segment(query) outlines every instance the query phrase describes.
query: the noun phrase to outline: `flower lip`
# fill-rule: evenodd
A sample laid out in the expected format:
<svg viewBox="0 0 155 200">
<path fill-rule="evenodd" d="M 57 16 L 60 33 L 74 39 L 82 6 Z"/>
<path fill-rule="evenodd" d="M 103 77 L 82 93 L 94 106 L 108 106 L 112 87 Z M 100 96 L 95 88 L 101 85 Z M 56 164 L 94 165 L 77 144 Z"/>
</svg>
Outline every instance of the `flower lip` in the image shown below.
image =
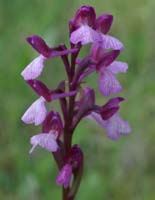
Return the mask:
<svg viewBox="0 0 155 200">
<path fill-rule="evenodd" d="M 112 25 L 113 20 L 113 16 L 110 14 L 104 14 L 100 16 L 96 19 L 95 25 L 95 29 L 96 29 L 104 34 L 107 34 L 107 31 L 108 33 Z"/>
<path fill-rule="evenodd" d="M 121 92 L 122 88 L 122 87 L 117 79 L 115 73 L 114 75 L 110 69 L 110 66 L 106 68 L 102 67 L 100 71 L 101 72 L 100 75 L 98 82 L 99 88 L 100 93 L 104 96 L 111 96 L 109 95 L 115 94 Z"/>
<path fill-rule="evenodd" d="M 102 128 L 105 128 L 107 136 L 112 140 L 118 140 L 121 136 L 126 135 L 127 135 L 131 132 L 131 128 L 128 122 L 123 120 L 118 113 L 115 113 L 112 117 L 107 120 L 103 120 L 100 114 L 93 112 L 88 116 L 91 119 L 95 120 Z"/>
<path fill-rule="evenodd" d="M 56 152 L 58 148 L 58 145 L 56 141 L 55 135 L 56 134 L 52 132 L 50 133 L 42 133 L 32 136 L 30 140 L 30 143 L 33 145 L 30 151 L 29 150 L 29 154 L 30 152 L 31 154 L 38 145 L 41 147 L 46 149 L 47 151 L 52 152 Z"/>
<path fill-rule="evenodd" d="M 117 112 L 116 114 L 112 116 L 109 120 L 108 119 L 106 125 L 105 123 L 105 127 L 107 134 L 107 135 L 110 139 L 116 141 L 114 140 L 118 140 L 121 136 L 125 136 L 129 134 L 131 132 L 131 128 L 128 122 L 123 120 Z"/>
</svg>

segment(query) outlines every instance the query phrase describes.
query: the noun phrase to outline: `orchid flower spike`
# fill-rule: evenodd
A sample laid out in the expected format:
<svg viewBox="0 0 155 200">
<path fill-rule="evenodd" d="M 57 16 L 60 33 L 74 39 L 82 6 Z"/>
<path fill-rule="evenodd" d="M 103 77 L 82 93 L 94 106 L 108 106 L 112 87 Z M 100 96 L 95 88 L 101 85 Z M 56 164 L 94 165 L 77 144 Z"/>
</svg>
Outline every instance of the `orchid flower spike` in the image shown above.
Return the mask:
<svg viewBox="0 0 155 200">
<path fill-rule="evenodd" d="M 32 153 L 37 146 L 41 147 L 52 154 L 59 170 L 59 173 L 56 179 L 56 184 L 63 186 L 63 199 L 74 199 L 81 181 L 83 170 L 84 157 L 81 149 L 77 144 L 73 145 L 73 138 L 76 128 L 82 119 L 87 118 L 94 120 L 105 130 L 107 137 L 113 140 L 117 140 L 122 136 L 127 135 L 131 132 L 131 128 L 128 122 L 123 120 L 119 114 L 120 102 L 124 101 L 124 97 L 115 97 L 110 99 L 103 105 L 96 105 L 95 89 L 87 85 L 83 80 L 91 74 L 95 72 L 99 74 L 98 83 L 99 90 L 102 95 L 108 97 L 121 91 L 122 87 L 117 78 L 117 73 L 126 73 L 128 67 L 127 63 L 116 60 L 124 48 L 123 43 L 108 34 L 111 28 L 113 21 L 113 16 L 110 14 L 104 14 L 97 17 L 93 7 L 84 5 L 76 11 L 75 15 L 69 22 L 69 29 L 70 49 L 63 43 L 55 47 L 50 47 L 39 35 L 33 35 L 27 38 L 27 41 L 35 51 L 39 54 L 21 73 L 25 81 L 39 97 L 26 111 L 22 117 L 22 121 L 28 124 L 41 125 L 42 129 L 38 134 L 34 135 L 29 139 L 32 146 L 29 153 Z M 60 56 L 63 65 L 62 69 L 66 70 L 63 73 L 63 79 L 58 82 L 56 88 L 51 88 L 50 83 L 48 87 L 43 81 L 37 79 L 42 73 L 45 67 L 45 60 Z M 51 110 L 47 113 L 45 103 L 50 103 L 54 100 L 58 100 L 60 105 L 61 113 Z M 82 58 L 82 46 L 91 43 L 90 51 Z M 55 79 L 54 75 L 51 79 Z M 52 107 L 49 104 L 48 108 Z M 68 54 L 71 54 L 70 58 Z"/>
</svg>

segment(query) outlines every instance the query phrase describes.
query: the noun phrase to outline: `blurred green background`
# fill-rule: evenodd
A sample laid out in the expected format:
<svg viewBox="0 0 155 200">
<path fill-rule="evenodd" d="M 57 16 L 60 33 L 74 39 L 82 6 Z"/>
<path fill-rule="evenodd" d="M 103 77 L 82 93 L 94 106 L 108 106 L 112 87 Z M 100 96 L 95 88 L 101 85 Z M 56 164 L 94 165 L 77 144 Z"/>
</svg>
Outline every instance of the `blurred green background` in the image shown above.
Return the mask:
<svg viewBox="0 0 155 200">
<path fill-rule="evenodd" d="M 94 6 L 98 15 L 102 13 L 112 13 L 115 17 L 114 23 L 110 34 L 121 39 L 125 45 L 126 49 L 119 58 L 129 63 L 129 70 L 127 74 L 118 76 L 125 90 L 119 95 L 126 97 L 126 102 L 122 103 L 121 108 L 121 114 L 125 119 L 129 121 L 132 127 L 132 134 L 127 137 L 121 138 L 118 142 L 113 142 L 106 138 L 104 131 L 94 123 L 84 120 L 75 132 L 74 143 L 78 143 L 83 148 L 85 156 L 85 170 L 83 179 L 76 199 L 79 200 L 124 200 L 155 200 L 155 70 L 154 66 L 155 60 L 155 22 L 154 18 L 155 0 L 136 0 L 132 1 L 124 0 L 58 0 L 0 0 L 0 89 L 1 93 L 0 104 L 0 142 L 0 199 L 5 200 L 48 200 L 52 199 L 57 200 L 61 200 L 61 187 L 56 187 L 55 182 L 56 176 L 58 171 L 51 155 L 42 149 L 38 149 L 30 156 L 28 152 L 30 148 L 29 139 L 32 135 L 40 132 L 40 127 L 29 126 L 22 123 L 20 119 L 26 109 L 37 97 L 34 93 L 25 83 L 20 75 L 20 73 L 23 69 L 37 54 L 25 41 L 25 37 L 33 34 L 37 34 L 45 38 L 47 42 L 53 46 L 65 41 L 68 45 L 68 21 L 74 14 L 76 9 L 85 3 Z M 64 74 L 61 63 L 59 59 L 54 59 L 47 62 L 47 66 L 40 78 L 46 82 L 50 86 L 55 87 L 60 79 L 64 78 Z M 97 75 L 89 77 L 89 86 L 94 86 L 97 90 Z M 102 103 L 107 100 L 97 93 L 97 102 Z M 57 110 L 58 106 L 56 102 L 50 106 Z"/>
</svg>

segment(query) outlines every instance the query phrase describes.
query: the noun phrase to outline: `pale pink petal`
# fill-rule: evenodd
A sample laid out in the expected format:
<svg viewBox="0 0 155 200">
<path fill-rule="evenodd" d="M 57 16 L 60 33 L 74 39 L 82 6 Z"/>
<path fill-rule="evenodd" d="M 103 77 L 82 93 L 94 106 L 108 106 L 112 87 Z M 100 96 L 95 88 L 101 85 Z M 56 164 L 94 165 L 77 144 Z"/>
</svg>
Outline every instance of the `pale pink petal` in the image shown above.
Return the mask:
<svg viewBox="0 0 155 200">
<path fill-rule="evenodd" d="M 107 134 L 108 137 L 113 140 L 117 140 L 120 136 L 129 134 L 131 132 L 131 128 L 128 122 L 123 120 L 118 114 L 113 115 L 110 119 L 109 119 L 105 122 L 107 122 L 105 127 Z"/>
<path fill-rule="evenodd" d="M 77 44 L 77 43 L 81 42 L 82 45 L 84 45 L 89 43 L 98 42 L 102 40 L 100 34 L 94 30 L 90 27 L 86 25 L 82 25 L 82 26 L 73 32 L 71 34 L 70 40 L 73 44 Z"/>
<path fill-rule="evenodd" d="M 40 147 L 44 148 L 50 152 L 56 152 L 58 148 L 58 143 L 57 145 L 56 139 L 54 135 L 55 134 L 49 133 L 40 133 L 42 134 L 35 135 L 31 137 L 30 142 L 33 145 L 30 151 L 28 152 L 31 153 L 32 153 L 34 149 L 35 149 L 37 145 L 42 146 Z"/>
<path fill-rule="evenodd" d="M 131 128 L 128 122 L 123 120 L 120 116 L 120 115 L 116 113 L 112 117 L 107 120 L 103 120 L 100 114 L 93 112 L 91 114 L 87 116 L 87 118 L 95 120 L 100 126 L 106 130 L 106 133 L 109 138 L 113 140 L 115 140 L 120 139 L 118 138 L 124 135 L 127 135 L 131 132 Z"/>
<path fill-rule="evenodd" d="M 45 105 L 45 99 L 42 97 L 41 97 L 35 101 L 27 110 L 22 117 L 22 121 L 26 123 L 26 124 L 30 124 L 35 123 L 33 124 L 37 125 L 41 124 L 44 120 L 46 116 L 46 111 L 47 113 Z"/>
<path fill-rule="evenodd" d="M 25 80 L 28 80 L 37 78 L 41 74 L 44 67 L 44 63 L 45 57 L 44 58 L 41 54 L 40 56 L 34 59 L 21 73 L 21 74 Z"/>
<path fill-rule="evenodd" d="M 117 39 L 111 36 L 107 35 L 101 34 L 102 40 L 102 45 L 101 45 L 103 49 L 110 49 L 119 50 L 123 50 L 124 48 L 124 46 L 122 42 L 121 42 Z"/>
<path fill-rule="evenodd" d="M 120 73 L 126 73 L 128 68 L 128 64 L 124 62 L 116 61 L 115 60 L 112 64 L 111 63 L 109 67 L 108 65 L 108 68 L 111 72 L 115 74 Z"/>
<path fill-rule="evenodd" d="M 124 50 L 124 46 L 122 42 L 121 42 L 117 39 L 111 36 L 102 34 L 103 33 L 94 30 L 90 27 L 87 25 L 82 25 L 81 27 L 71 33 L 70 41 L 74 44 L 81 42 L 82 46 L 83 45 L 90 43 L 97 43 L 104 49 Z"/>
<path fill-rule="evenodd" d="M 34 123 L 36 126 L 42 123 L 46 117 L 47 109 L 46 111 L 45 102 L 45 98 L 44 100 L 41 96 L 42 100 L 41 99 L 39 103 L 38 101 L 38 105 L 36 106 L 35 113 L 35 119 Z"/>
<path fill-rule="evenodd" d="M 122 89 L 122 88 L 119 82 L 116 78 L 114 74 L 109 70 L 105 68 L 103 71 L 104 72 L 101 72 L 98 83 L 99 85 L 99 89 L 102 95 L 103 94 L 105 96 L 110 96 L 108 95 L 119 93 Z"/>
</svg>

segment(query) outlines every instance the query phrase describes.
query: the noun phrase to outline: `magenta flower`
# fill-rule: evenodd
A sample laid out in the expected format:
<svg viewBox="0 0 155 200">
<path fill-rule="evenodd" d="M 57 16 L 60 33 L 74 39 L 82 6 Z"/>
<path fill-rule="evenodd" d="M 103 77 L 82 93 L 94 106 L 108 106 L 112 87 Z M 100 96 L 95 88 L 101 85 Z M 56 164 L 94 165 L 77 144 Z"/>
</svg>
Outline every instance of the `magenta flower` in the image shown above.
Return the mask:
<svg viewBox="0 0 155 200">
<path fill-rule="evenodd" d="M 58 150 L 58 146 L 57 141 L 60 136 L 61 135 L 63 130 L 63 126 L 61 118 L 59 114 L 60 113 L 54 112 L 56 111 L 53 111 L 49 112 L 44 121 L 42 125 L 42 131 L 44 131 L 40 134 L 35 135 L 31 137 L 30 142 L 33 145 L 30 151 L 31 154 L 33 151 L 38 145 L 50 152 L 56 152 Z"/>
<path fill-rule="evenodd" d="M 44 66 L 44 61 L 47 59 L 59 56 L 61 56 L 76 52 L 77 51 L 76 47 L 75 49 L 61 50 L 59 50 L 59 47 L 55 48 L 51 48 L 47 45 L 43 39 L 36 35 L 34 35 L 27 38 L 28 43 L 39 53 L 40 53 L 40 56 L 34 59 L 21 73 L 21 74 L 25 80 L 29 80 L 34 79 L 40 76 L 43 70 Z"/>
<path fill-rule="evenodd" d="M 46 116 L 46 111 L 47 113 L 45 105 L 45 99 L 42 97 L 41 97 L 35 101 L 27 110 L 22 117 L 22 121 L 26 123 L 26 124 L 30 124 L 34 123 L 36 126 L 42 123 L 44 120 Z"/>
<path fill-rule="evenodd" d="M 47 87 L 45 84 L 40 81 L 36 80 L 30 80 L 26 82 L 34 89 L 34 91 L 40 96 L 42 96 L 32 104 L 24 114 L 22 117 L 22 121 L 23 121 L 28 124 L 30 124 L 34 123 L 36 126 L 42 123 L 44 120 L 46 116 L 46 110 L 45 103 L 46 101 L 50 102 L 53 100 L 59 99 L 62 98 L 76 95 L 77 91 L 73 91 L 65 93 L 58 93 L 53 91 L 48 88 Z"/>
<path fill-rule="evenodd" d="M 118 113 L 119 107 L 119 102 L 124 101 L 124 98 L 118 97 L 116 98 L 110 99 L 105 105 L 101 107 L 97 110 L 95 110 L 88 115 L 88 118 L 91 119 L 95 120 L 100 126 L 106 130 L 106 133 L 109 138 L 113 140 L 116 140 L 120 138 L 121 136 L 129 134 L 131 131 L 131 129 L 129 123 L 123 120 Z"/>
<path fill-rule="evenodd" d="M 112 116 L 112 117 L 107 120 L 103 120 L 101 116 L 101 115 L 98 114 L 94 112 L 92 112 L 90 117 L 89 115 L 90 120 L 91 119 L 94 119 L 100 126 L 106 130 L 106 133 L 109 138 L 113 140 L 117 140 L 118 139 L 122 136 L 124 135 L 128 135 L 131 131 L 131 128 L 128 122 L 123 120 L 120 116 L 119 114 L 116 114 Z"/>
<path fill-rule="evenodd" d="M 76 44 L 80 42 L 83 45 L 90 43 L 96 43 L 100 45 L 103 49 L 110 49 L 123 50 L 124 48 L 123 44 L 117 39 L 111 36 L 105 34 L 109 31 L 109 30 L 111 26 L 113 18 L 113 16 L 109 14 L 104 14 L 96 19 L 96 17 L 95 12 L 93 8 L 89 6 L 82 6 L 76 13 L 74 19 L 71 20 L 72 28 L 71 30 L 75 30 L 71 33 L 70 41 L 74 44 Z"/>
<path fill-rule="evenodd" d="M 120 53 L 120 51 L 119 50 L 115 50 L 108 52 L 104 52 L 102 48 L 101 47 L 97 45 L 93 45 L 91 52 L 92 57 L 97 63 L 95 66 L 96 72 L 97 70 L 100 74 L 98 83 L 100 92 L 105 96 L 109 96 L 113 94 L 115 94 L 121 92 L 122 88 L 122 87 L 116 77 L 117 74 L 120 73 L 126 73 L 128 67 L 127 63 L 116 61 L 115 60 L 118 56 Z"/>
</svg>

